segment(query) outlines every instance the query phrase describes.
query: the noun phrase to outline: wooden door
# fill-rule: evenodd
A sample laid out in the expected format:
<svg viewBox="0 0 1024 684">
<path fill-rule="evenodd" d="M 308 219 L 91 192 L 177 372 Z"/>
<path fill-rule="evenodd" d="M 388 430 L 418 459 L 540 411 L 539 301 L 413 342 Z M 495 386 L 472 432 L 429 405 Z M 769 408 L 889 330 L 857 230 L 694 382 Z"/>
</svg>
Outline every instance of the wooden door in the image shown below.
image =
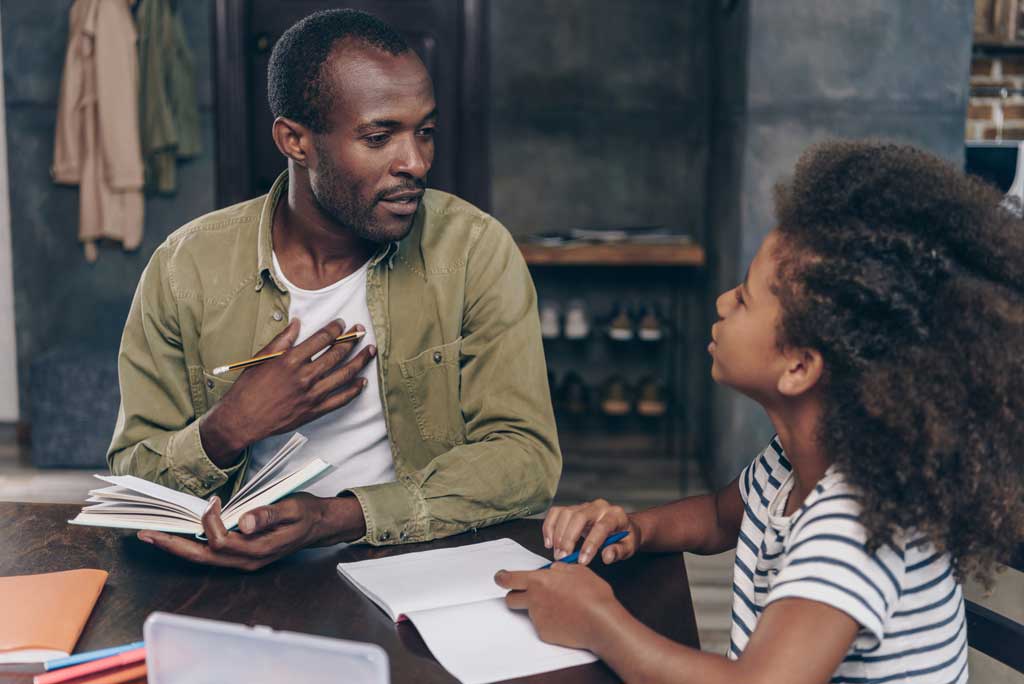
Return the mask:
<svg viewBox="0 0 1024 684">
<path fill-rule="evenodd" d="M 217 0 L 215 7 L 218 206 L 225 206 L 265 193 L 286 163 L 271 138 L 272 119 L 266 96 L 268 62 L 274 44 L 287 29 L 302 18 L 318 10 L 345 7 L 371 12 L 398 30 L 422 59 L 433 79 L 439 114 L 435 161 L 428 179 L 428 186 L 452 192 L 487 210 L 489 178 L 486 127 L 486 58 L 484 40 L 486 24 L 484 0 L 352 0 L 342 3 L 319 0 Z"/>
</svg>

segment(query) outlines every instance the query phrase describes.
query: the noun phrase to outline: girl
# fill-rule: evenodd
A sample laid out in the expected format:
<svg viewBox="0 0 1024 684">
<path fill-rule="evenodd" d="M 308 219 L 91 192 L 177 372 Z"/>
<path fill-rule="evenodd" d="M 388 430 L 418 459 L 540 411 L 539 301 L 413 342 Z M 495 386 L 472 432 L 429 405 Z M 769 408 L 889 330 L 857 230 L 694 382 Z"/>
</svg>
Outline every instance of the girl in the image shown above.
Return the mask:
<svg viewBox="0 0 1024 684">
<path fill-rule="evenodd" d="M 543 640 L 593 650 L 627 682 L 964 682 L 967 678 L 964 609 L 959 581 L 970 573 L 988 581 L 993 562 L 1024 538 L 1024 480 L 1019 449 L 1024 433 L 1024 227 L 1005 211 L 995 190 L 912 147 L 862 142 L 828 142 L 805 152 L 790 183 L 775 188 L 778 226 L 763 242 L 742 283 L 719 297 L 709 348 L 714 381 L 733 387 L 762 404 L 778 433 L 760 455 L 725 489 L 631 515 L 604 501 L 550 509 L 543 526 L 544 542 L 561 559 L 584 537 L 578 565 L 557 563 L 549 570 L 497 573 L 511 608 L 528 610 Z M 659 636 L 634 619 L 616 600 L 607 584 L 586 567 L 607 535 L 624 530 L 630 534 L 601 552 L 603 563 L 619 562 L 639 551 L 686 551 L 709 554 L 736 547 L 731 642 L 727 658 L 694 650 Z"/>
</svg>

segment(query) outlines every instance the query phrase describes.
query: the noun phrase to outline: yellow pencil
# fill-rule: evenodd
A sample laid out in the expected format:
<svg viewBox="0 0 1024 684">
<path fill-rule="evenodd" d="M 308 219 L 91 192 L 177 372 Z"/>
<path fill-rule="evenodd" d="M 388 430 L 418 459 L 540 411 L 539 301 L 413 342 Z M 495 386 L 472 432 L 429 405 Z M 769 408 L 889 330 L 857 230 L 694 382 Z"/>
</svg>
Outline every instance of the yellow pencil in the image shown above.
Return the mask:
<svg viewBox="0 0 1024 684">
<path fill-rule="evenodd" d="M 282 351 L 264 355 L 218 367 L 212 371 L 213 375 L 218 376 L 236 370 L 240 370 L 254 366 L 283 355 L 286 352 Z M 366 332 L 362 330 L 339 335 L 331 344 L 346 342 L 356 341 L 361 339 L 365 336 Z"/>
</svg>

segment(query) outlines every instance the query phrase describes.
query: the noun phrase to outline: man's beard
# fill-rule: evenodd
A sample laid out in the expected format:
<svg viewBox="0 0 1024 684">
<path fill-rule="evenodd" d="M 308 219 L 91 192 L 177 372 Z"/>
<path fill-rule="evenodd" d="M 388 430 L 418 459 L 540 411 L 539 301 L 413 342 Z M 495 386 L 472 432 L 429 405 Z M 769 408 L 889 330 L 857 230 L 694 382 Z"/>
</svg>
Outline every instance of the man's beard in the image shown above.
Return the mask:
<svg viewBox="0 0 1024 684">
<path fill-rule="evenodd" d="M 413 179 L 409 182 L 378 192 L 368 202 L 359 197 L 356 184 L 349 181 L 333 163 L 326 149 L 322 148 L 318 140 L 313 142 L 319 159 L 319 166 L 316 174 L 310 177 L 311 191 L 319 207 L 336 222 L 364 240 L 379 244 L 403 239 L 410 232 L 415 215 L 410 215 L 404 226 L 384 226 L 377 220 L 374 211 L 379 201 L 397 192 L 422 189 L 426 183 Z"/>
</svg>

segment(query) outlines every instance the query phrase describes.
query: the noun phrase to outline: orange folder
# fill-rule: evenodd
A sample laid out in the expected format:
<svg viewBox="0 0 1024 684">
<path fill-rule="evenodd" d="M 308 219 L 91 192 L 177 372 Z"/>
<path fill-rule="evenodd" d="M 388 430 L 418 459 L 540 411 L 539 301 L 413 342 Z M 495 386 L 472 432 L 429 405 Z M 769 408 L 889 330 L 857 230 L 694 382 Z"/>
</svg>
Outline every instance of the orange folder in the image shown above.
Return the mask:
<svg viewBox="0 0 1024 684">
<path fill-rule="evenodd" d="M 0 624 L 0 661 L 13 662 L 33 662 L 39 660 L 38 653 L 48 651 L 67 655 L 72 652 L 99 596 L 108 575 L 107 571 L 92 569 L 81 569 L 54 573 L 5 577 L 0 577 L 0 606 L 4 607 L 4 614 Z M 19 651 L 25 652 L 25 659 L 18 661 Z"/>
</svg>

